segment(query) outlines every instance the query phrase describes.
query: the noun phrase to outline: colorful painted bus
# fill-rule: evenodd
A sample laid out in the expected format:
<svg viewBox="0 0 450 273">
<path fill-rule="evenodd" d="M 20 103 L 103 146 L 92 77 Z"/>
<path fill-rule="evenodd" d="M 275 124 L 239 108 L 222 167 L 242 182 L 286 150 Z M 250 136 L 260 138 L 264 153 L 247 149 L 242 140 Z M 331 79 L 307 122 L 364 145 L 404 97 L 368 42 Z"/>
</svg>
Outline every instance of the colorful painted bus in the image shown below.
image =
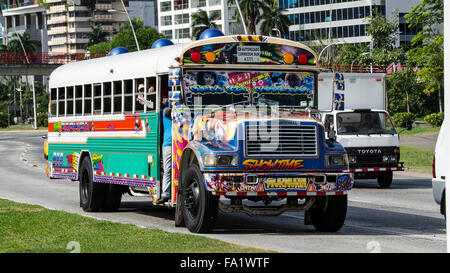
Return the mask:
<svg viewBox="0 0 450 273">
<path fill-rule="evenodd" d="M 112 211 L 120 208 L 122 194 L 145 195 L 156 202 L 161 196 L 162 173 L 161 164 L 162 123 L 161 104 L 165 98 L 169 98 L 172 109 L 172 179 L 171 198 L 163 205 L 175 208 L 175 226 L 185 226 L 192 232 L 207 232 L 214 228 L 219 209 L 224 212 L 244 212 L 250 215 L 279 215 L 286 211 L 305 211 L 305 224 L 312 224 L 318 231 L 338 231 L 342 226 L 346 217 L 347 193 L 353 186 L 353 176 L 348 172 L 348 160 L 344 148 L 333 139 L 326 139 L 324 126 L 314 113 L 317 106 L 317 75 L 320 70 L 315 52 L 303 44 L 275 37 L 234 35 L 213 37 L 186 44 L 170 45 L 152 49 L 66 64 L 55 70 L 50 77 L 50 91 L 47 175 L 52 178 L 62 178 L 79 181 L 80 205 L 85 211 Z"/>
</svg>

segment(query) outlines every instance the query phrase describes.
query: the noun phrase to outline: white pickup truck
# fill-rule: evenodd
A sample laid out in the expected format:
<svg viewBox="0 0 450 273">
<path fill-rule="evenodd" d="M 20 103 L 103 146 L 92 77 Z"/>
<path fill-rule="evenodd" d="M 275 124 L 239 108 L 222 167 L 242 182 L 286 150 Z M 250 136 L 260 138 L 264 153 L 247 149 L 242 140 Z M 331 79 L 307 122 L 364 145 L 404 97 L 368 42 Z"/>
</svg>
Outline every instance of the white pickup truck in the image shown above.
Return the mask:
<svg viewBox="0 0 450 273">
<path fill-rule="evenodd" d="M 393 171 L 404 171 L 403 164 L 400 160 L 399 136 L 389 114 L 386 110 L 386 101 L 385 74 L 379 73 L 320 73 L 318 79 L 318 88 L 319 92 L 318 107 L 321 112 L 321 116 L 329 137 L 334 138 L 343 145 L 348 155 L 350 172 L 355 173 L 355 179 L 377 179 L 380 188 L 388 188 L 392 183 Z"/>
</svg>

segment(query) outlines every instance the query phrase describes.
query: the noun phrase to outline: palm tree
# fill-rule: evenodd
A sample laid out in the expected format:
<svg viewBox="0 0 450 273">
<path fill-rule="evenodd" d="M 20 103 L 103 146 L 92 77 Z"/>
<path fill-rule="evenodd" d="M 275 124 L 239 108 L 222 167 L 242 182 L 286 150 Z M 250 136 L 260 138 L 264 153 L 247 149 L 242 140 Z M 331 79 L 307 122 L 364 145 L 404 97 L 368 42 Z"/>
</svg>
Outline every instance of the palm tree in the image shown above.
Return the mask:
<svg viewBox="0 0 450 273">
<path fill-rule="evenodd" d="M 260 14 L 263 7 L 264 6 L 263 1 L 259 0 L 238 0 L 239 6 L 246 24 L 248 34 L 256 34 L 256 30 L 257 18 Z M 235 17 L 236 17 L 238 22 L 241 22 L 241 19 L 238 13 L 238 11 L 236 11 Z M 235 4 L 235 0 L 228 0 L 229 5 L 230 4 Z"/>
<path fill-rule="evenodd" d="M 84 37 L 89 39 L 89 41 L 86 46 L 87 49 L 89 46 L 103 42 L 107 42 L 107 39 L 108 33 L 102 30 L 101 29 L 100 25 L 95 25 L 97 26 L 91 26 L 91 32 L 87 33 L 84 34 Z"/>
<path fill-rule="evenodd" d="M 262 6 L 262 13 L 257 17 L 256 24 L 262 21 L 260 29 L 262 35 L 269 35 L 272 33 L 272 29 L 275 28 L 279 30 L 282 37 L 289 32 L 289 26 L 290 24 L 289 17 L 283 13 L 287 10 L 286 9 L 278 7 L 278 0 L 268 0 L 267 3 Z"/>
<path fill-rule="evenodd" d="M 220 15 L 219 13 L 211 13 L 210 17 L 205 10 L 200 9 L 198 12 L 192 14 L 192 23 L 193 31 L 192 36 L 196 39 L 194 40 L 198 40 L 200 36 L 203 31 L 209 28 L 217 28 L 217 24 L 212 21 L 214 21 L 219 19 Z"/>
<path fill-rule="evenodd" d="M 22 34 L 15 33 L 14 36 L 15 37 L 13 40 L 9 41 L 6 48 L 8 52 L 37 52 L 37 51 L 41 46 L 41 42 L 36 40 L 31 40 L 30 37 L 29 33 L 26 32 Z"/>
</svg>

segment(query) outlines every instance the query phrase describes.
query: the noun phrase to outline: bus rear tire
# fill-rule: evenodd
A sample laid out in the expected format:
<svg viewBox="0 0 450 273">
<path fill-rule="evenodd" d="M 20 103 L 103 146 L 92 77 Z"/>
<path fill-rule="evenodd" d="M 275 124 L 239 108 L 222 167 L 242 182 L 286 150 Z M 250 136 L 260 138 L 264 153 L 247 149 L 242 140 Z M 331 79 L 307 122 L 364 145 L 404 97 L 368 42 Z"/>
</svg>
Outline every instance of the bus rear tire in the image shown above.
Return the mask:
<svg viewBox="0 0 450 273">
<path fill-rule="evenodd" d="M 91 161 L 89 157 L 84 157 L 80 166 L 79 192 L 80 196 L 80 206 L 84 211 L 88 212 L 92 212 L 102 210 L 105 198 L 105 184 L 93 182 L 93 175 Z"/>
<path fill-rule="evenodd" d="M 116 211 L 119 209 L 121 202 L 122 195 L 124 191 L 123 190 L 123 185 L 110 184 L 105 186 L 106 190 L 104 202 L 103 207 L 103 211 L 110 212 Z"/>
<path fill-rule="evenodd" d="M 218 203 L 219 199 L 217 196 L 213 196 L 204 186 L 202 173 L 197 165 L 191 165 L 184 174 L 182 184 L 183 204 L 181 207 L 183 214 L 184 221 L 188 230 L 194 233 L 203 233 L 211 231 L 213 228 L 217 219 L 218 213 Z"/>
<path fill-rule="evenodd" d="M 335 232 L 339 231 L 342 227 L 345 221 L 347 209 L 347 195 L 343 195 L 341 196 L 328 196 L 318 197 L 316 206 L 313 207 L 310 212 L 311 221 L 316 230 L 320 232 Z"/>
<path fill-rule="evenodd" d="M 377 179 L 378 183 L 380 188 L 388 188 L 391 186 L 393 179 L 393 172 L 391 171 L 386 171 L 388 172 L 383 172 L 378 174 Z"/>
</svg>

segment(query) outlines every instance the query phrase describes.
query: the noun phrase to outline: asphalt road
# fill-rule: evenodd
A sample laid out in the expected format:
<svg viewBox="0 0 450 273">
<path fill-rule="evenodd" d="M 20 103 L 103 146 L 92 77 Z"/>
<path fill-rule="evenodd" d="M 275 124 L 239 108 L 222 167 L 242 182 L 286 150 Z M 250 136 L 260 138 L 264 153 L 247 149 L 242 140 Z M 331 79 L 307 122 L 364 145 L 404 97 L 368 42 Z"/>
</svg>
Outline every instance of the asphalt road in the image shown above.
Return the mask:
<svg viewBox="0 0 450 273">
<path fill-rule="evenodd" d="M 285 252 L 440 252 L 446 252 L 445 221 L 433 199 L 430 178 L 395 174 L 391 189 L 378 189 L 375 180 L 357 180 L 355 188 L 349 192 L 349 204 L 346 222 L 343 228 L 337 233 L 319 233 L 311 226 L 303 225 L 304 213 L 289 212 L 277 217 L 251 217 L 241 213 L 220 213 L 218 222 L 213 232 L 204 236 L 246 245 Z M 85 213 L 79 206 L 78 183 L 67 180 L 51 180 L 45 177 L 41 135 L 46 133 L 0 133 L 0 152 L 4 158 L 0 162 L 0 198 L 40 205 L 50 209 L 62 210 L 95 218 L 124 223 L 131 223 L 142 227 L 157 228 L 172 232 L 189 233 L 187 229 L 174 227 L 174 210 L 154 206 L 144 197 L 134 197 L 124 196 L 120 211 L 112 213 Z"/>
</svg>

